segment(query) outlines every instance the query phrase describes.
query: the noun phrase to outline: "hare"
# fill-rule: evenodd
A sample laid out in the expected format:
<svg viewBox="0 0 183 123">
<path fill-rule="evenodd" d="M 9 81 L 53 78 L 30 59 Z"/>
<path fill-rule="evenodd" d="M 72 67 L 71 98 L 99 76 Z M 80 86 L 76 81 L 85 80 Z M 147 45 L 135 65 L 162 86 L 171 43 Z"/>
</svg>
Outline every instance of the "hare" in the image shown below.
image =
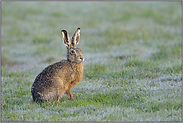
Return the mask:
<svg viewBox="0 0 183 123">
<path fill-rule="evenodd" d="M 71 88 L 75 85 L 82 79 L 83 73 L 83 66 L 82 62 L 84 61 L 84 57 L 82 54 L 80 49 L 75 46 L 79 43 L 80 33 L 80 28 L 78 28 L 75 32 L 72 38 L 72 41 L 70 41 L 69 35 L 66 30 L 62 30 L 61 32 L 63 37 L 63 42 L 67 49 L 67 60 L 63 60 L 59 62 L 52 64 L 47 67 L 36 77 L 31 89 L 32 96 L 34 101 L 42 102 L 43 101 L 49 102 L 51 101 L 55 101 L 59 102 L 59 99 L 64 92 L 68 97 L 69 100 L 74 99 L 72 94 L 71 92 Z"/>
</svg>

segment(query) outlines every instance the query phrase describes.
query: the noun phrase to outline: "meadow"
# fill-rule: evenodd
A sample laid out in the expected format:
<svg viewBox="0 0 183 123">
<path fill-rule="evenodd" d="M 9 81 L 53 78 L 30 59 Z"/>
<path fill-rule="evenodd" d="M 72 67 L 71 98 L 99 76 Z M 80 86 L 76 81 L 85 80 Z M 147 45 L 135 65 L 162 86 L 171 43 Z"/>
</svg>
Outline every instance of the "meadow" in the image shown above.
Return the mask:
<svg viewBox="0 0 183 123">
<path fill-rule="evenodd" d="M 182 62 L 181 58 L 182 54 L 182 28 L 181 2 L 88 2 L 66 2 L 62 1 L 58 2 L 17 2 L 3 1 L 1 4 L 1 98 L 1 122 L 18 122 L 29 121 L 33 122 L 40 121 L 44 122 L 49 121 L 53 122 L 70 121 L 93 121 L 102 122 L 106 121 L 117 122 L 144 121 L 159 121 L 182 122 Z M 33 102 L 31 91 L 31 87 L 36 76 L 48 65 L 59 61 L 66 58 L 66 48 L 63 44 L 60 31 L 65 28 L 71 36 L 78 27 L 82 28 L 79 46 L 85 58 L 84 67 L 84 74 L 83 79 L 71 89 L 75 100 L 62 104 L 68 97 L 64 94 L 58 103 L 54 102 L 50 104 Z"/>
</svg>

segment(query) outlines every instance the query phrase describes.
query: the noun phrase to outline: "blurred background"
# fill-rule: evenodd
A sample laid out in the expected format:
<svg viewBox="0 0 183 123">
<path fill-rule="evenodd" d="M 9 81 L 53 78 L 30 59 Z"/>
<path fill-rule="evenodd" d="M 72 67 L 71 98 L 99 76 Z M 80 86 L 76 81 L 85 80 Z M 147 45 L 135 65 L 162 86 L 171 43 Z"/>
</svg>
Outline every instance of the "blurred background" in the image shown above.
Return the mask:
<svg viewBox="0 0 183 123">
<path fill-rule="evenodd" d="M 78 47 L 81 48 L 87 62 L 90 60 L 96 61 L 105 56 L 113 56 L 113 57 L 137 54 L 146 56 L 159 50 L 159 45 L 165 45 L 168 47 L 173 45 L 181 40 L 181 6 L 180 2 L 88 2 L 69 2 L 65 1 L 53 2 L 49 1 L 45 2 L 7 2 L 3 1 L 1 10 L 2 16 L 2 24 L 1 61 L 1 65 L 10 68 L 15 66 L 30 65 L 58 61 L 66 57 L 66 49 L 63 44 L 60 31 L 65 28 L 69 33 L 71 37 L 76 29 L 79 27 L 81 28 L 81 38 Z"/>
</svg>

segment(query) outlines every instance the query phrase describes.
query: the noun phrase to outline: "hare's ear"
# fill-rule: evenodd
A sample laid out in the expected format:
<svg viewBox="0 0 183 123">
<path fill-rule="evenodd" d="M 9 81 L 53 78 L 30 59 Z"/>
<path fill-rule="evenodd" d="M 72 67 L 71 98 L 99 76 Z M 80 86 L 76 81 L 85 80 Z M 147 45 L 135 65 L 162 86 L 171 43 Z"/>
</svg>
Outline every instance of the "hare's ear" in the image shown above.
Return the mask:
<svg viewBox="0 0 183 123">
<path fill-rule="evenodd" d="M 78 28 L 75 32 L 72 38 L 72 42 L 71 42 L 73 47 L 77 47 L 75 46 L 79 43 L 80 33 L 80 28 Z"/>
<path fill-rule="evenodd" d="M 63 42 L 65 46 L 69 49 L 70 49 L 71 45 L 71 44 L 70 40 L 69 35 L 66 30 L 62 30 L 61 33 L 62 31 Z"/>
</svg>

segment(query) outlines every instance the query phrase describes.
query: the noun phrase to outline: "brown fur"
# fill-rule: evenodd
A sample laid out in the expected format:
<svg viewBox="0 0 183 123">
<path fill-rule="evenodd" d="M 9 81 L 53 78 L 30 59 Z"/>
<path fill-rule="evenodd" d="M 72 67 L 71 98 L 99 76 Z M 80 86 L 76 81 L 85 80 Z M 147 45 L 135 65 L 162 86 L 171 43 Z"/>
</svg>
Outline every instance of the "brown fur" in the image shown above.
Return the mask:
<svg viewBox="0 0 183 123">
<path fill-rule="evenodd" d="M 76 46 L 79 42 L 80 32 L 80 28 L 78 28 L 73 36 L 71 44 L 69 36 L 67 32 L 68 31 L 62 30 L 63 40 L 67 48 L 67 60 L 63 60 L 61 61 L 48 66 L 37 76 L 32 86 L 31 91 L 33 98 L 34 101 L 46 101 L 48 102 L 56 100 L 59 102 L 59 99 L 64 92 L 68 97 L 70 99 L 74 99 L 72 94 L 71 92 L 71 88 L 75 85 L 82 79 L 83 73 L 83 67 L 82 63 L 84 60 L 84 58 L 79 48 L 76 48 Z"/>
</svg>

